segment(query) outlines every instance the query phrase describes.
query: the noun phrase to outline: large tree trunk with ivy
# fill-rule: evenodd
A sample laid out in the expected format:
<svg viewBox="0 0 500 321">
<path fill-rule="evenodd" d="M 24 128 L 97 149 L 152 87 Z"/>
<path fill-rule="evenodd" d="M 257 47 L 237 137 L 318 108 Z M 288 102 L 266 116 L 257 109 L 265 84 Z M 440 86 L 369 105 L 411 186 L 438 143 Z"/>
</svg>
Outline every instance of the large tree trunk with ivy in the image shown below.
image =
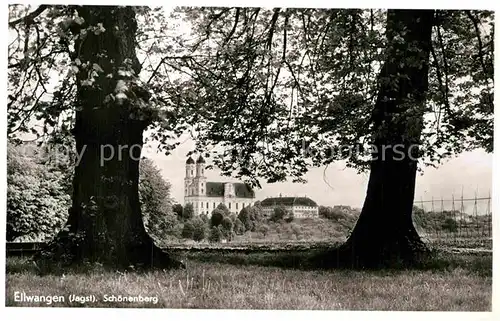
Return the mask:
<svg viewBox="0 0 500 321">
<path fill-rule="evenodd" d="M 374 133 L 373 142 L 374 150 L 366 198 L 359 218 L 346 243 L 328 258 L 329 264 L 347 264 L 359 267 L 374 267 L 394 263 L 413 263 L 424 253 L 428 252 L 415 229 L 412 219 L 412 215 L 417 169 L 418 146 L 423 126 L 423 119 L 428 81 L 428 70 L 432 28 L 434 12 L 422 10 L 389 10 L 387 17 L 387 37 L 388 43 L 386 60 L 379 76 L 380 87 L 373 114 Z"/>
<path fill-rule="evenodd" d="M 82 158 L 75 168 L 73 199 L 66 228 L 61 232 L 43 253 L 59 261 L 67 259 L 71 262 L 99 262 L 107 265 L 126 267 L 131 265 L 162 266 L 172 265 L 176 262 L 155 246 L 144 228 L 138 194 L 139 162 L 143 140 L 143 133 L 151 118 L 146 109 L 148 97 L 147 92 L 135 81 L 140 70 L 140 65 L 135 52 L 136 44 L 135 35 L 137 27 L 133 8 L 108 6 L 103 7 L 83 6 L 76 9 L 85 22 L 79 26 L 85 28 L 89 26 L 93 28 L 76 42 L 77 55 L 72 57 L 79 69 L 76 73 L 78 87 L 76 120 L 74 130 L 77 151 Z M 75 24 L 73 32 L 80 32 Z"/>
</svg>

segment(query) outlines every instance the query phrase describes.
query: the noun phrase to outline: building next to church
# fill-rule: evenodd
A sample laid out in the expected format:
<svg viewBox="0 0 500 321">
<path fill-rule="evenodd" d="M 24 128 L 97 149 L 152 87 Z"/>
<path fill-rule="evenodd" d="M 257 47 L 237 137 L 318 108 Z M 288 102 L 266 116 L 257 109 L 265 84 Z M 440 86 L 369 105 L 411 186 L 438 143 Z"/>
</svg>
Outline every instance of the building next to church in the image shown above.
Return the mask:
<svg viewBox="0 0 500 321">
<path fill-rule="evenodd" d="M 271 216 L 275 208 L 281 206 L 285 208 L 293 214 L 294 218 L 302 218 L 319 217 L 318 204 L 311 199 L 307 197 L 279 197 L 265 198 L 261 203 L 263 214 L 268 217 Z"/>
<path fill-rule="evenodd" d="M 231 213 L 238 214 L 242 208 L 250 206 L 255 202 L 255 193 L 249 185 L 243 183 L 221 182 L 208 182 L 205 175 L 205 161 L 201 155 L 196 162 L 190 156 L 186 162 L 185 184 L 184 195 L 184 205 L 192 202 L 195 215 L 207 214 L 209 218 L 213 210 L 221 203 L 227 207 Z"/>
</svg>

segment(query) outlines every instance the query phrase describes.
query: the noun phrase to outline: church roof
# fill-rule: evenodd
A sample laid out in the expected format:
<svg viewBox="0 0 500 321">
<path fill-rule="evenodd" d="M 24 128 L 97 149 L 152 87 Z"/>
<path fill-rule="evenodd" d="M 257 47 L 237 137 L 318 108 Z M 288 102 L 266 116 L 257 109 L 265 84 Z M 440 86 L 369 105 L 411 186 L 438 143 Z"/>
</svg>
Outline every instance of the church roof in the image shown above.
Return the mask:
<svg viewBox="0 0 500 321">
<path fill-rule="evenodd" d="M 204 158 L 200 155 L 196 163 L 205 163 L 205 162 Z"/>
<path fill-rule="evenodd" d="M 186 160 L 186 164 L 194 164 L 195 163 L 191 156 Z"/>
<path fill-rule="evenodd" d="M 265 207 L 268 206 L 281 206 L 279 205 L 288 206 L 309 206 L 314 207 L 318 206 L 316 202 L 315 202 L 311 199 L 307 197 L 271 197 L 273 198 L 268 198 L 264 199 L 261 203 L 261 205 Z"/>
<path fill-rule="evenodd" d="M 206 196 L 211 197 L 224 197 L 224 182 L 206 182 Z M 255 193 L 250 186 L 244 183 L 232 183 L 234 186 L 235 196 L 241 198 L 255 198 Z"/>
</svg>

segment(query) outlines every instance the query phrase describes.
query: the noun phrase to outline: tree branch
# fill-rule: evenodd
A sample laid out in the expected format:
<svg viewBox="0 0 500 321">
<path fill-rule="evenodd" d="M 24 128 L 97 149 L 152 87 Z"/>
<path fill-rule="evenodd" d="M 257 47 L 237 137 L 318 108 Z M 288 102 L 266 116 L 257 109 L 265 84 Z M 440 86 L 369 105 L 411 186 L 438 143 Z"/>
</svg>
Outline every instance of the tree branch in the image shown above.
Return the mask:
<svg viewBox="0 0 500 321">
<path fill-rule="evenodd" d="M 268 36 L 268 40 L 267 42 L 268 48 L 272 48 L 272 40 L 275 27 L 279 14 L 280 10 L 280 8 L 275 8 L 274 11 L 271 21 L 271 23 Z"/>
<path fill-rule="evenodd" d="M 8 23 L 9 27 L 13 27 L 20 23 L 24 23 L 27 27 L 34 23 L 34 19 L 37 17 L 46 10 L 49 6 L 50 5 L 40 5 L 36 10 L 25 16 L 21 18 L 15 20 Z"/>
<path fill-rule="evenodd" d="M 176 60 L 181 59 L 179 60 L 188 59 L 192 59 L 192 56 L 186 55 L 182 56 L 166 56 L 161 59 L 157 66 L 154 70 L 152 74 L 146 83 L 147 84 L 149 84 L 151 81 L 156 75 L 159 69 L 165 62 L 167 60 L 171 59 Z"/>
<path fill-rule="evenodd" d="M 446 58 L 446 54 L 444 48 L 443 40 L 441 34 L 439 26 L 436 26 L 439 45 L 440 45 L 443 57 L 444 69 L 444 77 L 445 81 L 443 85 L 442 77 L 443 77 L 439 64 L 436 53 L 432 44 L 430 48 L 432 57 L 435 62 L 436 73 L 438 80 L 441 92 L 443 96 L 443 103 L 447 112 L 451 119 L 456 120 L 455 116 L 451 109 L 448 98 L 449 94 L 448 77 L 448 66 Z"/>
<path fill-rule="evenodd" d="M 480 62 L 481 65 L 485 74 L 487 74 L 487 69 L 484 61 L 483 52 L 483 46 L 480 33 L 479 26 L 478 27 L 479 22 L 477 18 L 473 16 L 470 10 L 469 9 L 466 13 L 469 18 L 472 22 L 474 26 L 475 31 L 478 42 L 478 51 L 479 49 L 478 55 Z"/>
<path fill-rule="evenodd" d="M 224 45 L 226 45 L 231 39 L 234 34 L 237 27 L 239 21 L 240 9 L 241 8 L 236 8 L 235 19 L 235 21 L 232 29 L 227 37 L 224 42 Z"/>
</svg>

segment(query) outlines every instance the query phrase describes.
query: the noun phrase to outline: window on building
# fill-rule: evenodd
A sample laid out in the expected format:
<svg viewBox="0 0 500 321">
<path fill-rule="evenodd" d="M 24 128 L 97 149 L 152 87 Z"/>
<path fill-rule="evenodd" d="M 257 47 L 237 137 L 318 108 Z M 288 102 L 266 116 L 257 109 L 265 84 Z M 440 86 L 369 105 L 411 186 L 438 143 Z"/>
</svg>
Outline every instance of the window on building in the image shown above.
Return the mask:
<svg viewBox="0 0 500 321">
<path fill-rule="evenodd" d="M 203 208 L 203 202 L 200 203 L 201 208 Z"/>
<path fill-rule="evenodd" d="M 236 210 L 238 210 L 238 203 L 236 203 L 235 206 L 236 206 Z"/>
<path fill-rule="evenodd" d="M 231 203 L 228 204 L 229 209 L 231 209 Z"/>
<path fill-rule="evenodd" d="M 202 187 L 201 191 L 202 195 L 204 193 L 204 189 Z"/>
<path fill-rule="evenodd" d="M 191 170 L 191 175 L 193 175 L 193 170 Z"/>
<path fill-rule="evenodd" d="M 213 204 L 213 208 L 215 209 L 216 205 L 215 201 Z"/>
<path fill-rule="evenodd" d="M 207 210 L 209 207 L 209 202 L 207 202 L 206 204 Z"/>
</svg>

